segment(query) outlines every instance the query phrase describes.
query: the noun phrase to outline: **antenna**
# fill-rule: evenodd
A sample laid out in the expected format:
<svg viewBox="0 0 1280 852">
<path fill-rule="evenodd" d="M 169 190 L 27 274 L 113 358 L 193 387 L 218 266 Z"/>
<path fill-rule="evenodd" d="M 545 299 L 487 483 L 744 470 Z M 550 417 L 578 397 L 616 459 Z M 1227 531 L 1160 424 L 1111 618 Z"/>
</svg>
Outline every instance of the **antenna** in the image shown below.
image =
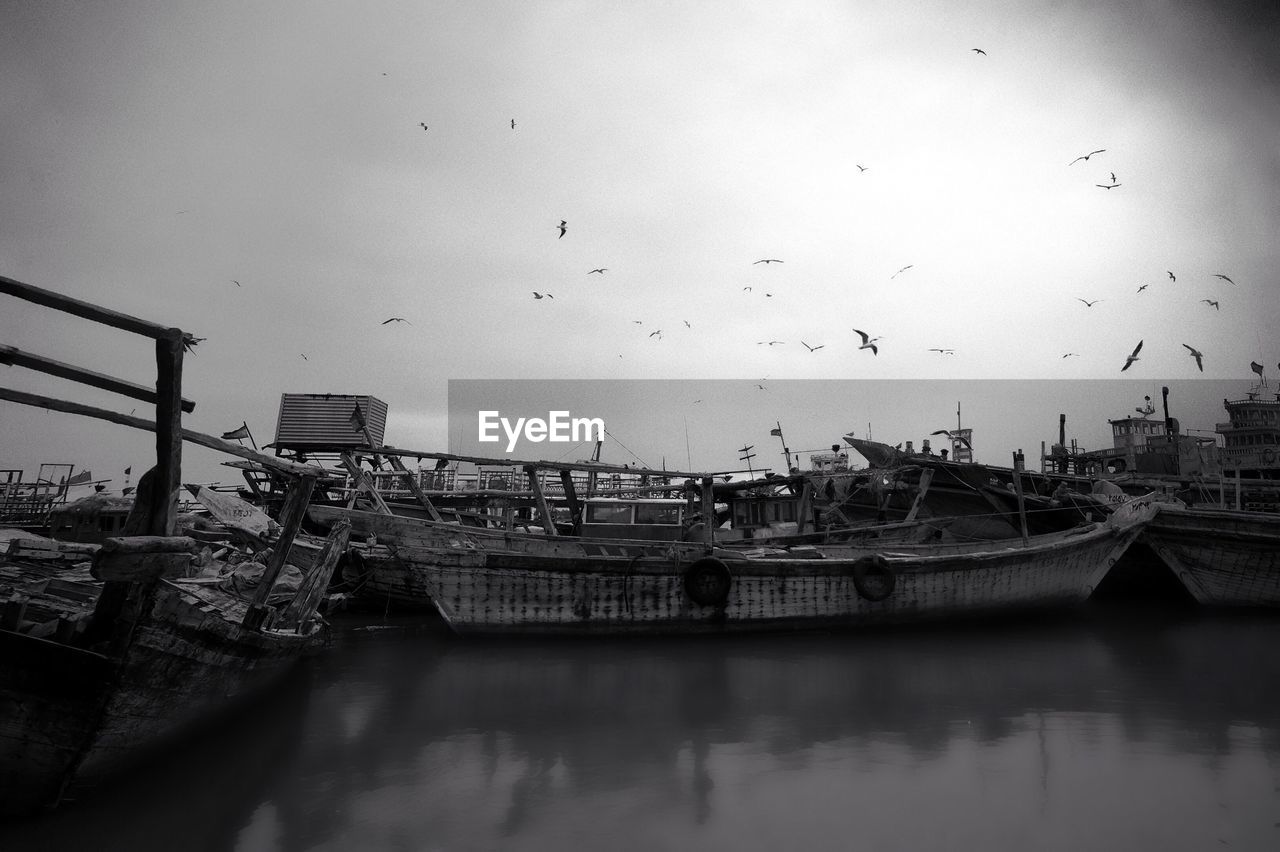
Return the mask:
<svg viewBox="0 0 1280 852">
<path fill-rule="evenodd" d="M 749 476 L 754 478 L 754 474 L 750 460 L 755 457 L 755 454 L 749 452 L 753 449 L 753 445 L 747 445 L 740 449 L 740 461 L 745 461 L 748 465 Z"/>
</svg>

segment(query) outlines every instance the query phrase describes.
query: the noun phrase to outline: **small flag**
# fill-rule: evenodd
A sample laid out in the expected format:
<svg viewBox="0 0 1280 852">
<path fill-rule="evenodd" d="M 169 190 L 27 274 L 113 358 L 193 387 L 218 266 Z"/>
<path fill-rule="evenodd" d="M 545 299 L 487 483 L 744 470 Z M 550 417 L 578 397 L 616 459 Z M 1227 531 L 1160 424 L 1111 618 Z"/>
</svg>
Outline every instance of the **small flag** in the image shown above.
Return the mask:
<svg viewBox="0 0 1280 852">
<path fill-rule="evenodd" d="M 1261 376 L 1263 373 L 1263 366 L 1256 362 L 1251 362 L 1250 366 L 1252 371 Z"/>
<path fill-rule="evenodd" d="M 782 437 L 782 433 L 780 428 L 775 428 L 770 430 L 769 434 L 772 436 Z"/>
<path fill-rule="evenodd" d="M 77 485 L 86 483 L 92 481 L 92 473 L 87 470 L 72 476 L 66 482 L 67 485 Z"/>
<path fill-rule="evenodd" d="M 249 437 L 249 432 L 247 423 L 236 429 L 222 434 L 221 437 L 224 440 L 235 440 Z"/>
<path fill-rule="evenodd" d="M 365 418 L 360 408 L 357 404 L 353 409 L 349 421 L 354 431 L 359 432 L 363 430 L 365 426 Z"/>
<path fill-rule="evenodd" d="M 124 474 L 128 476 L 131 472 L 131 465 L 124 470 Z"/>
</svg>

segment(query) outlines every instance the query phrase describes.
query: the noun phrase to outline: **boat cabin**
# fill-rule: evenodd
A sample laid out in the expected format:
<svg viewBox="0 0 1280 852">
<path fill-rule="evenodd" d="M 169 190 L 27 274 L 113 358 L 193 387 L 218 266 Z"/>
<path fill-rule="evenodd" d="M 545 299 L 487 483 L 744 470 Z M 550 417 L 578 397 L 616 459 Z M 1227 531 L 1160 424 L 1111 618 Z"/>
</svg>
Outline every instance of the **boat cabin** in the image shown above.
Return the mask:
<svg viewBox="0 0 1280 852">
<path fill-rule="evenodd" d="M 609 498 L 584 498 L 578 535 L 584 538 L 614 538 L 669 541 L 681 540 L 687 502 L 681 499 L 671 498 Z"/>
</svg>

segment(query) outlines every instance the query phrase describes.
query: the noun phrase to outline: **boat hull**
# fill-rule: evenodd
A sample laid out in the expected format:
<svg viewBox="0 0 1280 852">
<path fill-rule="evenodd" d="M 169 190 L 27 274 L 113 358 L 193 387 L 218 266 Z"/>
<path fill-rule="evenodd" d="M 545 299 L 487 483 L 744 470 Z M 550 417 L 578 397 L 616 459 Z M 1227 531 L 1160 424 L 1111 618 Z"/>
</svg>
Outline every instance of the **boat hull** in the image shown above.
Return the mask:
<svg viewBox="0 0 1280 852">
<path fill-rule="evenodd" d="M 1173 572 L 1188 591 L 1201 605 L 1225 607 L 1280 607 L 1280 516 L 1220 509 L 1203 509 L 1163 506 L 1144 531 L 1145 540 Z"/>
</svg>

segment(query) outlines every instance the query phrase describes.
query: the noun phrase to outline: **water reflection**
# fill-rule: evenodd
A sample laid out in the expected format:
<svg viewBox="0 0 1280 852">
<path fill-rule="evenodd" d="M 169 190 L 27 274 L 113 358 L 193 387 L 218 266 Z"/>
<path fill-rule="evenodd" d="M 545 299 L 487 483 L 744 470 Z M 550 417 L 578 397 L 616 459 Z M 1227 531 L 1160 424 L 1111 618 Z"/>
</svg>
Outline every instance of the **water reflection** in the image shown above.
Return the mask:
<svg viewBox="0 0 1280 852">
<path fill-rule="evenodd" d="M 496 849 L 875 848 L 887 849 L 1274 848 L 1280 837 L 1280 619 L 1092 608 L 1084 616 L 977 627 L 898 630 L 823 636 L 700 637 L 654 641 L 458 641 L 439 633 L 354 637 L 313 664 L 307 680 L 279 699 L 285 713 L 259 719 L 274 747 L 222 745 L 213 763 L 224 771 L 248 750 L 272 765 L 233 789 L 184 760 L 164 771 L 196 801 L 219 802 L 221 825 L 203 849 Z M 84 807 L 46 817 L 39 831 L 102 831 L 103 807 Z M 175 806 L 146 789 L 126 809 L 132 815 Z M 124 829 L 130 848 L 173 848 L 147 833 Z"/>
</svg>

